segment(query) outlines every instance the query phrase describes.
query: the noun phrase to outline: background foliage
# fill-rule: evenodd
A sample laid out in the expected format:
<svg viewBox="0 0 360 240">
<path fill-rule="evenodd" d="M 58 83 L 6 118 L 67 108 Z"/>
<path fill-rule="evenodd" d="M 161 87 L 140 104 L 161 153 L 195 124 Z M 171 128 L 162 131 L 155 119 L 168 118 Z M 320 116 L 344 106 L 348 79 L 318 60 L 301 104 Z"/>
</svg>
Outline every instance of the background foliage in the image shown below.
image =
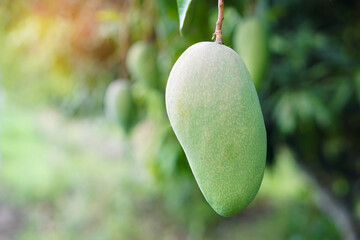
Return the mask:
<svg viewBox="0 0 360 240">
<path fill-rule="evenodd" d="M 257 88 L 266 124 L 268 136 L 268 168 L 258 196 L 248 210 L 230 219 L 224 219 L 214 214 L 203 198 L 194 180 L 183 152 L 170 127 L 165 113 L 164 92 L 168 75 L 175 61 L 188 46 L 200 41 L 209 41 L 214 30 L 217 16 L 217 1 L 197 0 L 192 2 L 182 31 L 184 36 L 179 35 L 179 21 L 176 1 L 129 0 L 51 1 L 37 1 L 3 0 L 0 4 L 0 78 L 3 89 L 0 98 L 4 103 L 0 113 L 2 166 L 1 171 L 1 203 L 26 216 L 24 221 L 14 221 L 15 236 L 20 239 L 117 239 L 125 236 L 129 239 L 194 239 L 269 239 L 269 231 L 277 239 L 341 239 L 350 236 L 351 228 L 359 230 L 360 206 L 360 106 L 359 18 L 360 4 L 354 0 L 340 1 L 243 1 L 229 0 L 225 1 L 224 43 L 235 49 L 237 28 L 251 17 L 259 18 L 264 25 L 269 56 L 263 78 Z M 104 99 L 109 83 L 119 78 L 128 83 L 135 106 L 127 113 L 133 115 L 131 127 L 126 135 L 122 123 L 103 120 Z M 343 214 L 348 221 L 342 223 L 333 215 L 334 211 Z M 316 198 L 323 193 L 330 199 L 330 204 Z"/>
</svg>

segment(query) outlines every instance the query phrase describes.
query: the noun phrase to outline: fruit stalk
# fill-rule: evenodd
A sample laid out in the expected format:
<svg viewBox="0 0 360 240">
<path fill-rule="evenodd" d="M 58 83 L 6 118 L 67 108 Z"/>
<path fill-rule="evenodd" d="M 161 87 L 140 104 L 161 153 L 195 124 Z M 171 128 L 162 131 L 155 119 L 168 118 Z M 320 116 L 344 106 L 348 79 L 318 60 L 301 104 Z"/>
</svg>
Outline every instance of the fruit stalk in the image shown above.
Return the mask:
<svg viewBox="0 0 360 240">
<path fill-rule="evenodd" d="M 223 44 L 222 37 L 222 25 L 224 18 L 223 10 L 224 8 L 224 0 L 218 0 L 218 19 L 216 25 L 215 33 L 213 35 L 213 40 L 215 36 L 216 38 L 215 42 L 219 44 Z"/>
</svg>

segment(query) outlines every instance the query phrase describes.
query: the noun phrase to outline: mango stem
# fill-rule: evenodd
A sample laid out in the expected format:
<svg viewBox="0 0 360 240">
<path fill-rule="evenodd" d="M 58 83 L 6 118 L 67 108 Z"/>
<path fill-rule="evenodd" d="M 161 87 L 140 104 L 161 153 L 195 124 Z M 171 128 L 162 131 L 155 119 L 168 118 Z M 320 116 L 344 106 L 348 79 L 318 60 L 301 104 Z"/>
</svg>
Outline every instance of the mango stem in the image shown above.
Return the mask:
<svg viewBox="0 0 360 240">
<path fill-rule="evenodd" d="M 215 33 L 213 35 L 212 39 L 216 38 L 215 42 L 219 44 L 223 44 L 222 35 L 222 25 L 224 18 L 223 10 L 224 8 L 224 0 L 218 0 L 218 19 L 216 25 Z"/>
</svg>

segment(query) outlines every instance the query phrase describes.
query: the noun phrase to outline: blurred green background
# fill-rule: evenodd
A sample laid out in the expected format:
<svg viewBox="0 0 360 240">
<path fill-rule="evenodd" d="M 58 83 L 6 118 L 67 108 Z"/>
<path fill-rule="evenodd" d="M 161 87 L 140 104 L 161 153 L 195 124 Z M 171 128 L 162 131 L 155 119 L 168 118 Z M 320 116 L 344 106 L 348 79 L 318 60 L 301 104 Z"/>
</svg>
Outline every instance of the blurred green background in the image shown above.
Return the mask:
<svg viewBox="0 0 360 240">
<path fill-rule="evenodd" d="M 178 29 L 178 14 L 175 0 L 28 0 L 0 0 L 0 239 L 42 240 L 59 239 L 256 239 L 338 239 L 355 240 L 360 238 L 360 17 L 360 2 L 355 0 L 337 1 L 286 0 L 250 1 L 225 0 L 224 43 L 234 49 L 242 56 L 250 71 L 259 94 L 268 134 L 268 158 L 263 183 L 255 200 L 248 208 L 231 218 L 219 217 L 207 204 L 196 184 L 184 154 L 170 127 L 165 111 L 164 92 L 169 73 L 176 60 L 186 48 L 199 41 L 209 41 L 214 31 L 217 17 L 217 0 L 193 0 L 181 36 Z"/>
</svg>

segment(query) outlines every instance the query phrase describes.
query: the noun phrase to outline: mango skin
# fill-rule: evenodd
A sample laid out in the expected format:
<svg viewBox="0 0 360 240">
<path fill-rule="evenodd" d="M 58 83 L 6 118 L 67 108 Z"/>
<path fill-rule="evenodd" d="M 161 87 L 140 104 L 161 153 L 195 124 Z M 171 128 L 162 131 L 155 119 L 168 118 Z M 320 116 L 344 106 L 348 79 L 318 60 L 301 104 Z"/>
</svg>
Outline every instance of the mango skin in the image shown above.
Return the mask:
<svg viewBox="0 0 360 240">
<path fill-rule="evenodd" d="M 206 200 L 217 213 L 225 217 L 232 216 L 247 206 L 254 198 L 261 184 L 265 167 L 266 153 L 266 132 L 263 117 L 255 88 L 247 68 L 236 52 L 226 46 L 211 42 L 200 42 L 187 49 L 176 62 L 169 76 L 166 91 L 166 107 L 169 119 L 175 133 L 186 155 L 195 178 Z"/>
<path fill-rule="evenodd" d="M 244 61 L 248 69 L 253 80 L 254 84 L 257 89 L 260 87 L 264 77 L 267 68 L 269 55 L 268 42 L 267 34 L 265 25 L 260 18 L 254 16 L 245 19 L 241 21 L 235 32 L 233 41 L 235 50 L 240 56 Z"/>
</svg>

